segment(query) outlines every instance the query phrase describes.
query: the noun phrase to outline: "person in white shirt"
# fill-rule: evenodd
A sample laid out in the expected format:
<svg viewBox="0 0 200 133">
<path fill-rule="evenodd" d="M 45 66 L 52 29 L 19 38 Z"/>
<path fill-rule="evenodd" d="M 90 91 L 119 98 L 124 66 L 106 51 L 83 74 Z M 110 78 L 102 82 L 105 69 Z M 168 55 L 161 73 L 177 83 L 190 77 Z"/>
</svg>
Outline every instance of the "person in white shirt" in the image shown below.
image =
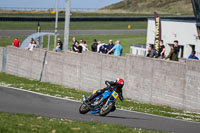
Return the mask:
<svg viewBox="0 0 200 133">
<path fill-rule="evenodd" d="M 83 40 L 82 43 L 78 44 L 81 46 L 82 46 L 83 50 L 82 48 L 83 51 L 88 51 L 88 44 L 87 46 L 86 41 Z"/>
<path fill-rule="evenodd" d="M 97 51 L 99 54 L 100 50 L 100 47 L 104 45 L 106 43 L 102 43 L 101 41 L 98 41 Z"/>
<path fill-rule="evenodd" d="M 27 50 L 32 51 L 34 47 L 36 47 L 36 45 L 34 43 L 34 41 L 32 37 L 29 44 L 26 48 Z"/>
</svg>

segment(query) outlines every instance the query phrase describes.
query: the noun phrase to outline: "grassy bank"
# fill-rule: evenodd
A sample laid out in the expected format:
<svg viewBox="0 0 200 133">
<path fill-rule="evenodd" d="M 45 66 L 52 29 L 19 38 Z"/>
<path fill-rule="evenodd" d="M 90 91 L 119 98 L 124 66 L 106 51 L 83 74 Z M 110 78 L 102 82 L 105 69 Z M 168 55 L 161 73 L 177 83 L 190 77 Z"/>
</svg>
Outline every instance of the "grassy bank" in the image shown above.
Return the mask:
<svg viewBox="0 0 200 133">
<path fill-rule="evenodd" d="M 108 42 L 111 38 L 113 41 L 120 40 L 123 48 L 123 55 L 125 55 L 125 53 L 130 53 L 130 45 L 131 43 L 140 44 L 145 44 L 146 42 L 146 35 L 76 35 L 77 40 L 86 40 L 87 44 L 88 44 L 89 50 L 91 50 L 91 46 L 93 42 L 94 39 L 96 39 L 105 43 L 109 43 Z M 9 36 L 7 37 L 0 37 L 0 46 L 5 47 L 11 45 L 15 37 L 13 36 Z M 51 39 L 50 49 L 53 49 L 54 45 L 54 39 L 52 36 Z M 48 47 L 47 46 L 48 38 L 46 37 L 44 37 L 44 48 Z M 18 36 L 19 40 L 22 42 L 26 37 L 27 36 Z M 74 36 L 70 36 L 69 44 L 69 48 L 71 48 L 72 44 L 72 37 Z M 64 37 L 62 36 L 60 36 L 61 40 L 64 40 Z"/>
<path fill-rule="evenodd" d="M 106 29 L 110 30 L 111 29 L 128 29 L 128 25 L 131 25 L 132 27 L 132 29 L 146 29 L 147 27 L 147 22 L 109 22 L 105 21 L 107 22 L 71 22 L 70 25 L 70 29 L 73 30 L 85 30 Z M 36 30 L 38 22 L 22 22 L 18 21 L 14 22 L 10 21 L 0 21 L 0 29 L 3 30 Z M 54 30 L 55 28 L 55 22 L 40 22 L 41 28 L 43 30 Z M 60 30 L 64 30 L 64 22 L 59 22 L 58 25 L 58 29 Z"/>
<path fill-rule="evenodd" d="M 83 122 L 73 121 L 65 119 L 60 120 L 58 119 L 51 119 L 47 118 L 39 117 L 32 115 L 12 114 L 0 112 L 0 132 L 3 133 L 92 133 L 96 132 L 101 133 L 111 132 L 126 133 L 160 133 L 157 131 L 144 130 L 133 128 L 135 129 L 124 127 L 125 126 L 106 124 L 94 122 Z"/>
<path fill-rule="evenodd" d="M 82 94 L 86 94 L 87 96 L 91 95 L 91 93 L 82 91 L 80 90 L 69 88 L 63 87 L 65 86 L 50 84 L 51 83 L 40 82 L 35 80 L 31 80 L 6 74 L 4 73 L 0 73 L 0 85 L 16 87 L 41 93 L 64 98 L 68 98 L 77 100 L 81 100 L 81 98 Z M 164 106 L 159 106 L 148 104 L 139 103 L 128 99 L 126 99 L 122 102 L 118 101 L 117 102 L 116 104 L 118 108 L 120 108 L 134 111 L 147 113 L 162 116 L 173 118 L 182 119 L 187 120 L 200 122 L 200 114 L 189 112 L 184 112 L 183 110 L 179 110 Z"/>
</svg>

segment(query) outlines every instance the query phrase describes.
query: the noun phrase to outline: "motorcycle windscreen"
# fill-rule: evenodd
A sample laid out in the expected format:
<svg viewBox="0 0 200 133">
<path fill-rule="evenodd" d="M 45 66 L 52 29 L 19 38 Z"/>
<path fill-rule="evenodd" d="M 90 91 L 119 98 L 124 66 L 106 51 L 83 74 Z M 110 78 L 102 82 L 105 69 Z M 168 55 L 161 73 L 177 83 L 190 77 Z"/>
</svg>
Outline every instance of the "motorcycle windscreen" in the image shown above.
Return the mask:
<svg viewBox="0 0 200 133">
<path fill-rule="evenodd" d="M 114 92 L 113 90 L 112 95 L 115 99 L 115 100 L 119 97 L 118 92 L 117 94 L 115 90 Z"/>
</svg>

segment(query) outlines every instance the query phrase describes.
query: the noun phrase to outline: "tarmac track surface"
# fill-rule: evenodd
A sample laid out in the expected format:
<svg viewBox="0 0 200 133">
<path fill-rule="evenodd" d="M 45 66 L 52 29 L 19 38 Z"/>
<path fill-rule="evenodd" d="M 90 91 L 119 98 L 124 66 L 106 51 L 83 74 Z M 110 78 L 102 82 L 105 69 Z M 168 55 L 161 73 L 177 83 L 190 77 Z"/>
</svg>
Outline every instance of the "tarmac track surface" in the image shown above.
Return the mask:
<svg viewBox="0 0 200 133">
<path fill-rule="evenodd" d="M 142 34 L 146 34 L 147 32 L 147 30 L 145 29 L 136 29 L 134 30 L 70 30 L 70 35 L 131 35 Z M 36 30 L 0 30 L 0 35 L 1 37 L 6 36 L 24 36 L 22 35 L 26 36 L 30 35 L 36 32 Z M 64 35 L 64 31 L 62 30 L 60 30 L 58 31 L 59 35 Z M 54 30 L 45 30 L 43 31 L 41 32 L 53 32 L 54 34 Z"/>
<path fill-rule="evenodd" d="M 0 86 L 0 111 L 14 113 L 34 114 L 38 116 L 41 116 L 53 118 L 59 118 L 82 121 L 94 121 L 101 122 L 105 123 L 118 124 L 134 128 L 138 128 L 154 130 L 159 130 L 176 133 L 200 133 L 200 123 L 194 122 L 190 122 L 181 120 L 177 120 L 163 117 L 128 111 L 122 110 L 117 110 L 109 114 L 105 117 L 101 117 L 97 115 L 93 115 L 89 113 L 84 115 L 80 114 L 78 110 L 81 103 L 76 101 L 63 99 L 36 93 L 34 92 L 27 91 L 20 89 L 8 87 L 4 87 Z"/>
</svg>

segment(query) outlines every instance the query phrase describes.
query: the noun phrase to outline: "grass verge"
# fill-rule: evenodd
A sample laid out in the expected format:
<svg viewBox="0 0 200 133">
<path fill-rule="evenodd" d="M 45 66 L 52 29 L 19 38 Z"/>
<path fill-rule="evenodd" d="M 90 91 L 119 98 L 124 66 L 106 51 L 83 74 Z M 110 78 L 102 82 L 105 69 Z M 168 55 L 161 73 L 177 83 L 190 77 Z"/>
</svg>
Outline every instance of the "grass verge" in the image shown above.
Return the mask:
<svg viewBox="0 0 200 133">
<path fill-rule="evenodd" d="M 0 112 L 0 132 L 3 133 L 53 133 L 92 133 L 96 132 L 101 133 L 111 132 L 126 133 L 159 133 L 159 131 L 154 131 L 129 128 L 123 126 L 117 125 L 106 124 L 94 122 L 83 122 L 73 121 L 66 119 L 60 119 L 62 120 L 56 119 L 51 119 L 42 117 L 38 117 L 34 115 L 33 115 L 12 114 Z"/>
<path fill-rule="evenodd" d="M 92 94 L 90 93 L 75 89 L 67 88 L 63 86 L 59 85 L 49 84 L 51 83 L 40 82 L 35 80 L 31 80 L 19 77 L 14 76 L 4 73 L 0 73 L 0 85 L 6 86 L 10 86 L 19 88 L 32 91 L 50 95 L 64 98 L 68 98 L 76 100 L 81 100 L 81 96 L 82 94 L 86 94 L 88 96 Z M 173 118 L 182 119 L 192 121 L 200 122 L 200 114 L 189 112 L 184 112 L 183 110 L 179 110 L 168 107 L 163 106 L 159 106 L 148 104 L 139 103 L 128 99 L 125 99 L 122 103 L 118 100 L 116 104 L 118 108 L 130 110 L 140 112 L 152 114 L 162 116 Z"/>
<path fill-rule="evenodd" d="M 89 48 L 89 50 L 91 50 L 91 46 L 93 42 L 94 39 L 100 40 L 101 42 L 108 43 L 108 42 L 111 38 L 113 41 L 120 40 L 123 48 L 123 57 L 126 53 L 130 53 L 130 45 L 131 43 L 140 44 L 146 44 L 146 35 L 76 35 L 77 40 L 86 40 Z M 5 47 L 11 45 L 13 40 L 14 40 L 15 36 L 10 36 L 6 37 L 0 37 L 0 46 Z M 50 43 L 50 48 L 52 51 L 54 44 L 54 39 L 55 38 L 51 37 Z M 47 48 L 47 45 L 48 39 L 46 35 L 44 38 L 44 48 Z M 22 42 L 26 37 L 27 36 L 18 36 L 19 40 Z M 72 44 L 72 36 L 70 36 L 69 45 L 68 49 L 69 48 L 71 48 Z M 62 36 L 60 36 L 61 40 L 64 40 L 64 37 Z"/>
</svg>

